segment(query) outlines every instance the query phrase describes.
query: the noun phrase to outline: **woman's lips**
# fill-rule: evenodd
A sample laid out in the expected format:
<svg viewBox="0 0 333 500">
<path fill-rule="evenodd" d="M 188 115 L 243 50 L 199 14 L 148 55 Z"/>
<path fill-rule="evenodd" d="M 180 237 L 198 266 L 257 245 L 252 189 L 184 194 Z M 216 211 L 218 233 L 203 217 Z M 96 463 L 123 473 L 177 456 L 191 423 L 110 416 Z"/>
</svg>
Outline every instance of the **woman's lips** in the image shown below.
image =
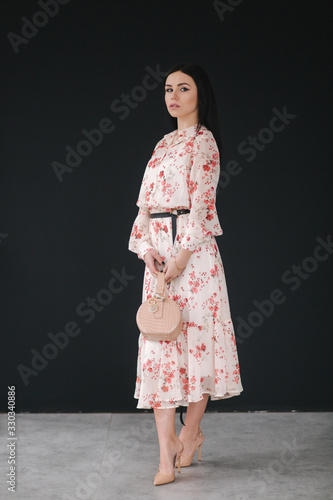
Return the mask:
<svg viewBox="0 0 333 500">
<path fill-rule="evenodd" d="M 180 105 L 172 104 L 171 103 L 170 108 L 178 108 L 179 106 Z"/>
</svg>

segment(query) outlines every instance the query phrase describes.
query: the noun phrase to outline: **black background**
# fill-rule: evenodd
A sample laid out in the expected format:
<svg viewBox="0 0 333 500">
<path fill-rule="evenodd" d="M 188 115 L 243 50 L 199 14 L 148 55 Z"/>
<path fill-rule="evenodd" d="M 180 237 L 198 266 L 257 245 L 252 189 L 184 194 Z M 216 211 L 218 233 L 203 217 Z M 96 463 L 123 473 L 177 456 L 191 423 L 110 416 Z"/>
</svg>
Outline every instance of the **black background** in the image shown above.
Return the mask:
<svg viewBox="0 0 333 500">
<path fill-rule="evenodd" d="M 171 129 L 167 119 L 161 82 L 123 118 L 110 108 L 111 103 L 141 85 L 149 67 L 164 72 L 177 62 L 195 62 L 205 67 L 215 89 L 223 143 L 222 172 L 230 160 L 238 161 L 242 171 L 226 185 L 222 176 L 216 204 L 224 234 L 217 239 L 225 269 L 234 328 L 256 310 L 253 301 L 267 300 L 274 289 L 280 289 L 286 300 L 246 338 L 237 335 L 243 391 L 239 397 L 209 403 L 208 409 L 221 411 L 274 410 L 332 410 L 331 381 L 332 296 L 331 289 L 332 254 L 298 283 L 297 291 L 281 279 L 283 274 L 313 255 L 319 237 L 326 241 L 332 233 L 330 185 L 331 129 L 329 50 L 330 15 L 328 2 L 278 1 L 225 2 L 230 8 L 222 15 L 210 1 L 69 1 L 26 43 L 20 43 L 16 54 L 7 35 L 11 32 L 22 37 L 23 17 L 31 21 L 41 7 L 35 0 L 1 2 L 2 105 L 1 216 L 0 230 L 1 276 L 1 410 L 6 411 L 7 385 L 16 385 L 17 411 L 135 411 L 134 397 L 138 332 L 134 318 L 142 296 L 143 262 L 128 250 L 128 240 L 137 209 L 136 203 L 143 172 L 157 141 Z M 112 119 L 115 129 L 59 182 L 51 163 L 65 163 L 66 145 L 75 148 L 84 137 L 81 131 L 95 129 L 103 118 Z M 31 368 L 32 348 L 40 352 L 50 341 L 48 333 L 58 334 L 69 321 L 76 321 L 82 331 L 43 368 L 24 382 L 17 369 L 19 364 Z M 77 306 L 106 287 L 114 270 L 133 277 L 88 324 L 76 311 Z M 274 108 L 282 112 L 283 108 L 295 116 L 251 161 L 237 147 L 269 125 Z"/>
</svg>

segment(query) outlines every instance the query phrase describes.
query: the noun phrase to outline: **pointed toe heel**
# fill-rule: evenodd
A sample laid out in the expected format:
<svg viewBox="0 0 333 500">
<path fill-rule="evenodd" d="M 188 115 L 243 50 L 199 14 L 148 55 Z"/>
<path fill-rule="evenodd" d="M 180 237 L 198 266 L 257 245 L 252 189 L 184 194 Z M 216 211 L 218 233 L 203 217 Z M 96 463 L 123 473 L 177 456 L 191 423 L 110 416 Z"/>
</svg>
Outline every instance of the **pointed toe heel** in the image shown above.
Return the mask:
<svg viewBox="0 0 333 500">
<path fill-rule="evenodd" d="M 174 468 L 173 471 L 169 473 L 164 473 L 159 470 L 161 469 L 158 469 L 158 471 L 154 479 L 154 484 L 155 486 L 165 484 L 167 484 L 174 481 L 175 479 L 175 472 Z M 178 447 L 177 452 L 174 458 L 174 467 L 178 467 L 178 473 L 182 472 L 181 471 L 181 454 L 184 448 L 182 443 L 178 438 Z"/>
<path fill-rule="evenodd" d="M 155 486 L 165 484 L 167 484 L 174 481 L 175 479 L 175 474 L 174 470 L 173 473 L 163 473 L 159 471 L 158 471 L 154 479 L 154 484 Z"/>
</svg>

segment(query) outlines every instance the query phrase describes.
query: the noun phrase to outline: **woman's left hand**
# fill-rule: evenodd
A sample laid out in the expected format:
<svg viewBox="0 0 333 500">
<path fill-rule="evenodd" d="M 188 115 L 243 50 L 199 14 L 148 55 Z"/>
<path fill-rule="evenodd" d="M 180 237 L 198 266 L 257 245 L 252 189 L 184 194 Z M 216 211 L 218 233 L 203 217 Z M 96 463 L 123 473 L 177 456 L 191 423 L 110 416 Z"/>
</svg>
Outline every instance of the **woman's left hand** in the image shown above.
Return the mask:
<svg viewBox="0 0 333 500">
<path fill-rule="evenodd" d="M 166 283 L 170 283 L 169 282 L 182 274 L 183 270 L 178 270 L 174 261 L 172 260 L 174 259 L 170 259 L 165 265 L 163 271 L 165 274 L 165 279 Z"/>
</svg>

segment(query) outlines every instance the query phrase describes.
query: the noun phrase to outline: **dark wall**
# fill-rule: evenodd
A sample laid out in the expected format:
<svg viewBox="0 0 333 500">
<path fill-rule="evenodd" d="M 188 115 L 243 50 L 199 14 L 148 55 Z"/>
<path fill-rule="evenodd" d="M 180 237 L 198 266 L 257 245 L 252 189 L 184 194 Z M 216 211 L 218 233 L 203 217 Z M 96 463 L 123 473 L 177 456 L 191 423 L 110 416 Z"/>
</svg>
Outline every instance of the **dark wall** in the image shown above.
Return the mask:
<svg viewBox="0 0 333 500">
<path fill-rule="evenodd" d="M 16 385 L 17 411 L 133 411 L 137 407 L 134 392 L 138 332 L 134 318 L 142 296 L 143 263 L 126 248 L 137 209 L 136 202 L 143 172 L 157 141 L 171 130 L 166 117 L 161 73 L 180 61 L 198 62 L 206 69 L 215 88 L 223 142 L 223 154 L 217 206 L 224 234 L 217 239 L 225 269 L 232 315 L 236 331 L 244 392 L 239 397 L 209 404 L 209 410 L 332 410 L 331 379 L 332 298 L 330 273 L 333 266 L 330 183 L 331 131 L 330 88 L 328 36 L 330 31 L 329 4 L 283 0 L 278 2 L 229 0 L 220 3 L 210 1 L 122 2 L 63 0 L 25 1 L 10 0 L 1 4 L 2 103 L 1 220 L 0 228 L 1 278 L 1 411 L 6 411 L 7 385 Z"/>
</svg>

